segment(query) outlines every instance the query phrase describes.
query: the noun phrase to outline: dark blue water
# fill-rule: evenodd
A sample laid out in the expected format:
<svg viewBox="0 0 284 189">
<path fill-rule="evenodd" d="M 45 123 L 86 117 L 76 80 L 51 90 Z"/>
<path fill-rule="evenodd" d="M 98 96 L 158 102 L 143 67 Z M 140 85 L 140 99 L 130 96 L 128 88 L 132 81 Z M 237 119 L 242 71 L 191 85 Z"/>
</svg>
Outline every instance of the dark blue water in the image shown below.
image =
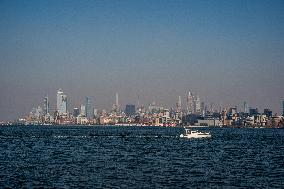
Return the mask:
<svg viewBox="0 0 284 189">
<path fill-rule="evenodd" d="M 91 127 L 27 126 L 23 127 L 14 126 L 10 127 L 0 127 L 0 188 L 36 188 L 40 187 L 51 188 L 161 188 L 242 188 L 246 187 L 259 188 L 284 188 L 284 129 L 250 129 L 206 128 L 202 130 L 210 130 L 212 139 L 186 139 L 177 137 L 182 133 L 182 128 L 140 127 Z"/>
</svg>

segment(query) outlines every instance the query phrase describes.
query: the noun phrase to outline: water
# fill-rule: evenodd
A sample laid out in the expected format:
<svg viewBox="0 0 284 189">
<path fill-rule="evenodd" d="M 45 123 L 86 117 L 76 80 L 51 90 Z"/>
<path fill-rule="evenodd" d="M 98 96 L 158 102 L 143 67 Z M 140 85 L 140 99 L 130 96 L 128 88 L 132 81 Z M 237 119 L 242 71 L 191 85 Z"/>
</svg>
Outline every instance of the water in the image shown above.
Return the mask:
<svg viewBox="0 0 284 189">
<path fill-rule="evenodd" d="M 203 128 L 199 130 L 211 131 L 212 139 L 189 139 L 179 138 L 183 128 L 139 127 L 116 127 L 44 126 L 14 126 L 10 127 L 0 127 L 0 188 L 37 188 L 41 187 L 50 188 L 172 188 L 242 188 L 246 187 L 259 188 L 284 188 L 284 129 L 239 129 L 217 128 Z"/>
</svg>

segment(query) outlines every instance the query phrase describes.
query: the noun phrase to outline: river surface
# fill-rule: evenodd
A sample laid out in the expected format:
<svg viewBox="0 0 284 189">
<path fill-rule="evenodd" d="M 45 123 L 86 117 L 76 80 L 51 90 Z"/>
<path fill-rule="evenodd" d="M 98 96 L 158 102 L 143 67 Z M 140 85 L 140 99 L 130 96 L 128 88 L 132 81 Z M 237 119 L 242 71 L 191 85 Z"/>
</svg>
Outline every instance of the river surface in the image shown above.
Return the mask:
<svg viewBox="0 0 284 189">
<path fill-rule="evenodd" d="M 100 126 L 91 127 L 71 126 L 5 126 L 0 128 L 0 188 L 37 188 L 41 187 L 48 188 L 243 188 L 247 187 L 254 188 L 284 188 L 284 129 L 201 128 L 198 130 L 210 131 L 212 137 L 208 139 L 186 139 L 178 137 L 184 130 L 180 128 L 152 127 L 122 127 Z"/>
</svg>

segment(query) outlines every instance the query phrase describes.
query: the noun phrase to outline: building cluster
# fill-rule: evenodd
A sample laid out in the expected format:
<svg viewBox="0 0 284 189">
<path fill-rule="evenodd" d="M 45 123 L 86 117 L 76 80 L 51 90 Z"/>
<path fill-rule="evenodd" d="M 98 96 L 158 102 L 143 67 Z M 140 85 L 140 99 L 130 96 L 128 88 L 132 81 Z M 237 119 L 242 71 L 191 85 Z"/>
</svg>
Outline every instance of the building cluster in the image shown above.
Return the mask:
<svg viewBox="0 0 284 189">
<path fill-rule="evenodd" d="M 243 111 L 238 111 L 237 106 L 226 109 L 214 110 L 212 103 L 209 107 L 203 103 L 198 95 L 194 95 L 189 90 L 186 100 L 186 104 L 182 104 L 181 96 L 178 97 L 176 107 L 168 108 L 158 105 L 154 102 L 148 106 L 140 105 L 139 100 L 138 99 L 137 107 L 132 104 L 127 104 L 123 109 L 119 103 L 118 93 L 115 94 L 115 102 L 112 107 L 111 111 L 99 110 L 94 107 L 94 101 L 92 97 L 85 97 L 85 102 L 79 107 L 73 108 L 73 112 L 68 112 L 68 99 L 66 94 L 61 89 L 57 89 L 56 107 L 55 111 L 51 111 L 48 96 L 44 97 L 42 107 L 33 108 L 29 115 L 19 120 L 20 123 L 25 124 L 47 124 L 70 125 L 132 125 L 155 126 L 176 126 L 189 125 L 204 126 L 237 127 L 284 127 L 284 100 L 283 103 L 283 116 L 273 115 L 271 110 L 267 109 L 264 109 L 263 113 L 260 113 L 257 108 L 250 108 L 245 101 L 244 104 Z"/>
<path fill-rule="evenodd" d="M 220 112 L 216 111 L 212 113 L 207 112 L 204 116 L 200 115 L 192 114 L 185 116 L 183 122 L 191 125 L 202 126 L 208 126 L 231 127 L 256 127 L 277 128 L 284 127 L 284 119 L 283 115 L 279 117 L 277 114 L 273 115 L 271 109 L 264 109 L 263 113 L 260 113 L 257 108 L 249 108 L 247 112 L 245 111 L 237 111 L 237 107 L 232 107 L 227 110 L 226 108 Z"/>
</svg>

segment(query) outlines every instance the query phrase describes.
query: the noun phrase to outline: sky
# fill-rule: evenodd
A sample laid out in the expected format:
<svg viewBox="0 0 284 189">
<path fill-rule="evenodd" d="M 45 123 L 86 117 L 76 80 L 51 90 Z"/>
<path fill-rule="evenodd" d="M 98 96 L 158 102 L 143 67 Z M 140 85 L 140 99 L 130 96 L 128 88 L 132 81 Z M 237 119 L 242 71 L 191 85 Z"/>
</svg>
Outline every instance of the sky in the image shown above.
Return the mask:
<svg viewBox="0 0 284 189">
<path fill-rule="evenodd" d="M 28 114 L 33 107 L 42 105 L 44 96 L 49 95 L 52 110 L 56 105 L 56 91 L 60 87 L 68 97 L 68 107 L 69 111 L 83 103 L 86 95 L 93 97 L 97 109 L 110 109 L 115 102 L 115 93 L 118 92 L 121 106 L 128 104 L 137 104 L 137 96 L 139 95 L 140 103 L 147 105 L 154 101 L 158 104 L 167 107 L 175 106 L 178 96 L 182 96 L 182 103 L 185 107 L 185 99 L 189 90 L 200 97 L 202 101 L 224 107 L 237 106 L 242 108 L 245 100 L 251 107 L 258 108 L 262 112 L 264 108 L 270 108 L 275 113 L 282 114 L 282 103 L 284 96 L 284 0 L 240 0 L 236 1 L 220 0 L 216 1 L 210 0 L 141 0 L 137 1 L 129 0 L 82 0 L 78 1 L 68 0 L 0 0 L 0 121 L 12 120 Z"/>
</svg>

